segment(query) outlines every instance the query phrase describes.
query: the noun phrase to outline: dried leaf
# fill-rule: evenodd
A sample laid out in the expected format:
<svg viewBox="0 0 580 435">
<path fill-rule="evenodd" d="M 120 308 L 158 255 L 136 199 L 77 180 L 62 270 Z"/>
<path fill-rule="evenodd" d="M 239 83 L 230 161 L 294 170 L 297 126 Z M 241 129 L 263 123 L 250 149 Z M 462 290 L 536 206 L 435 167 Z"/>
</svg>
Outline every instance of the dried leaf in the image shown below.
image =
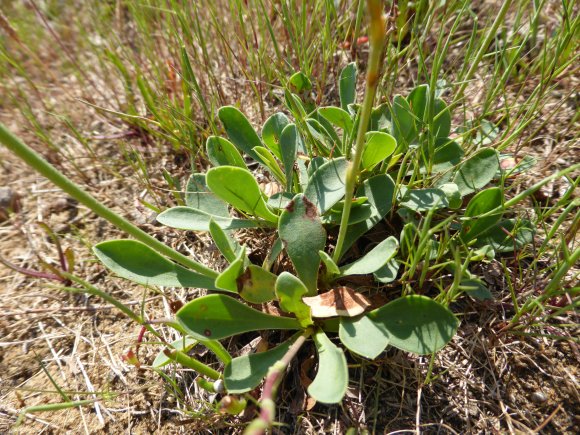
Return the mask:
<svg viewBox="0 0 580 435">
<path fill-rule="evenodd" d="M 325 293 L 316 296 L 303 298 L 304 303 L 311 308 L 312 317 L 319 318 L 335 317 L 336 316 L 353 317 L 362 314 L 371 304 L 368 299 L 353 289 L 348 287 L 343 286 L 331 290 Z"/>
</svg>

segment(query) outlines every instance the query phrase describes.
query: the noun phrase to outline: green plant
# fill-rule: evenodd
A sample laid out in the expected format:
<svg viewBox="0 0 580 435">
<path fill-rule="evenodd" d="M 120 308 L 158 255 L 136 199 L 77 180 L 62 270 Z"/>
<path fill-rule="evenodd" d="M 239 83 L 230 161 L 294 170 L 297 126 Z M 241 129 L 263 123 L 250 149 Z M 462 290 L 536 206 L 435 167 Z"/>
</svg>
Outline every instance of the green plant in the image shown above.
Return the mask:
<svg viewBox="0 0 580 435">
<path fill-rule="evenodd" d="M 260 137 L 241 112 L 233 107 L 222 107 L 218 115 L 230 140 L 212 135 L 206 142 L 207 157 L 213 166 L 206 174 L 193 174 L 185 189 L 185 206 L 174 207 L 159 214 L 158 222 L 183 230 L 208 231 L 229 265 L 221 274 L 175 252 L 139 230 L 95 201 L 16 142 L 2 129 L 0 138 L 42 173 L 138 240 L 113 240 L 96 245 L 95 255 L 117 275 L 147 285 L 195 287 L 223 292 L 197 298 L 180 309 L 171 325 L 183 333 L 184 338 L 171 343 L 154 361 L 155 368 L 173 361 L 202 373 L 201 387 L 228 394 L 228 410 L 238 413 L 244 400 L 232 397 L 254 389 L 266 378 L 261 401 L 261 417 L 249 429 L 259 431 L 274 421 L 274 395 L 285 369 L 305 342 L 312 337 L 320 357 L 318 374 L 307 391 L 321 403 L 338 403 L 349 385 L 345 352 L 332 341 L 335 333 L 348 351 L 367 358 L 375 358 L 389 345 L 418 354 L 434 354 L 454 336 L 459 322 L 447 307 L 463 293 L 479 299 L 491 297 L 481 280 L 471 272 L 472 263 L 494 258 L 496 253 L 522 249 L 534 234 L 531 223 L 517 219 L 510 207 L 523 199 L 538 185 L 510 200 L 505 199 L 507 172 L 500 170 L 500 156 L 494 149 L 482 147 L 466 156 L 460 138 L 451 140 L 451 112 L 432 86 L 418 86 L 407 96 L 396 95 L 392 101 L 373 108 L 384 28 L 378 2 L 370 2 L 373 20 L 370 37 L 372 50 L 367 73 L 367 88 L 363 105 L 356 105 L 356 64 L 348 65 L 340 76 L 340 107 L 311 107 L 298 96 L 312 87 L 309 77 L 301 71 L 290 78 L 285 88 L 285 102 L 294 122 L 282 112 L 266 120 Z M 271 329 L 297 331 L 273 349 L 233 359 L 218 341 L 233 335 Z M 261 264 L 253 264 L 232 231 L 246 227 L 276 234 L 275 240 Z M 208 346 L 225 366 L 222 374 L 186 354 L 197 342 Z M 271 178 L 272 195 L 263 192 L 241 153 L 253 158 Z M 402 294 L 384 306 L 375 306 L 369 296 L 391 282 Z M 284 315 L 269 315 L 251 306 L 275 302 Z M 372 276 L 372 284 L 361 286 L 353 277 Z M 275 270 L 276 260 L 282 257 L 290 260 Z M 555 280 L 566 268 L 567 262 L 556 272 Z M 373 245 L 363 256 L 357 253 Z"/>
</svg>

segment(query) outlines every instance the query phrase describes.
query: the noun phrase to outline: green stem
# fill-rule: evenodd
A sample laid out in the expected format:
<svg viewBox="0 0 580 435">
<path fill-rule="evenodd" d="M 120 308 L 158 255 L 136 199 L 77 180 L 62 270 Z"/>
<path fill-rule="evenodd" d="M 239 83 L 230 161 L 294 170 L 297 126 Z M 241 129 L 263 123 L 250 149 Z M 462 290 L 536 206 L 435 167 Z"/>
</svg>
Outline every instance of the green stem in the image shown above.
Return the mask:
<svg viewBox="0 0 580 435">
<path fill-rule="evenodd" d="M 167 257 L 197 272 L 210 277 L 217 277 L 218 273 L 207 267 L 181 254 L 159 241 L 111 210 L 87 192 L 83 190 L 44 159 L 10 132 L 4 125 L 0 122 L 0 142 L 26 163 L 72 197 L 90 209 L 99 216 L 107 220 L 118 228 Z"/>
<path fill-rule="evenodd" d="M 220 373 L 206 365 L 182 352 L 176 349 L 167 348 L 163 351 L 166 356 L 170 359 L 174 361 L 179 364 L 189 368 L 211 379 L 215 380 L 220 379 L 221 375 Z"/>
<path fill-rule="evenodd" d="M 366 79 L 366 85 L 365 94 L 361 110 L 356 140 L 355 144 L 354 155 L 347 169 L 345 191 L 345 201 L 341 219 L 340 227 L 336 245 L 333 255 L 333 260 L 337 263 L 339 262 L 348 227 L 348 223 L 350 215 L 356 180 L 359 174 L 360 166 L 364 144 L 365 134 L 367 130 L 379 80 L 380 62 L 385 39 L 385 20 L 383 16 L 383 2 L 380 0 L 367 0 L 367 5 L 370 17 L 370 28 L 369 32 L 370 46 L 370 51 Z"/>
</svg>

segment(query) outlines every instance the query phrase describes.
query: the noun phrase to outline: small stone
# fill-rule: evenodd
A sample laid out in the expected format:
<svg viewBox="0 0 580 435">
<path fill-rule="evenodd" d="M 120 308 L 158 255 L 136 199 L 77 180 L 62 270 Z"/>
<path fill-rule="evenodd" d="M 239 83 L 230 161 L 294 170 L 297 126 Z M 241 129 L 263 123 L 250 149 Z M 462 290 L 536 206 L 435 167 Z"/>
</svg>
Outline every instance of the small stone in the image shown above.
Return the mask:
<svg viewBox="0 0 580 435">
<path fill-rule="evenodd" d="M 20 195 L 11 189 L 6 187 L 2 187 L 4 188 L 0 188 L 0 222 L 8 219 L 9 214 L 13 213 L 17 213 L 20 209 Z"/>
<path fill-rule="evenodd" d="M 531 401 L 538 404 L 543 403 L 547 401 L 547 397 L 546 396 L 543 392 L 539 391 L 534 391 L 536 392 L 532 393 L 530 397 Z"/>
</svg>

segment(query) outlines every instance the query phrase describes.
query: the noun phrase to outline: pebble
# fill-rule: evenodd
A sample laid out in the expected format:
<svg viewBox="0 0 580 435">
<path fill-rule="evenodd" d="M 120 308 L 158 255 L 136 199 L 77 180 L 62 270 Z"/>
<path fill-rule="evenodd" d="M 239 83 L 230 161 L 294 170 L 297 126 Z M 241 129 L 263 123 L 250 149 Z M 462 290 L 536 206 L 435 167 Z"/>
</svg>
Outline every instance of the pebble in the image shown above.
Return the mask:
<svg viewBox="0 0 580 435">
<path fill-rule="evenodd" d="M 546 396 L 543 392 L 539 391 L 534 391 L 536 392 L 532 393 L 530 397 L 531 401 L 538 404 L 543 403 L 547 401 L 547 397 Z"/>
<path fill-rule="evenodd" d="M 20 209 L 20 195 L 11 189 L 6 187 L 2 187 L 4 188 L 0 188 L 0 222 L 8 219 L 10 213 L 18 212 Z"/>
</svg>

